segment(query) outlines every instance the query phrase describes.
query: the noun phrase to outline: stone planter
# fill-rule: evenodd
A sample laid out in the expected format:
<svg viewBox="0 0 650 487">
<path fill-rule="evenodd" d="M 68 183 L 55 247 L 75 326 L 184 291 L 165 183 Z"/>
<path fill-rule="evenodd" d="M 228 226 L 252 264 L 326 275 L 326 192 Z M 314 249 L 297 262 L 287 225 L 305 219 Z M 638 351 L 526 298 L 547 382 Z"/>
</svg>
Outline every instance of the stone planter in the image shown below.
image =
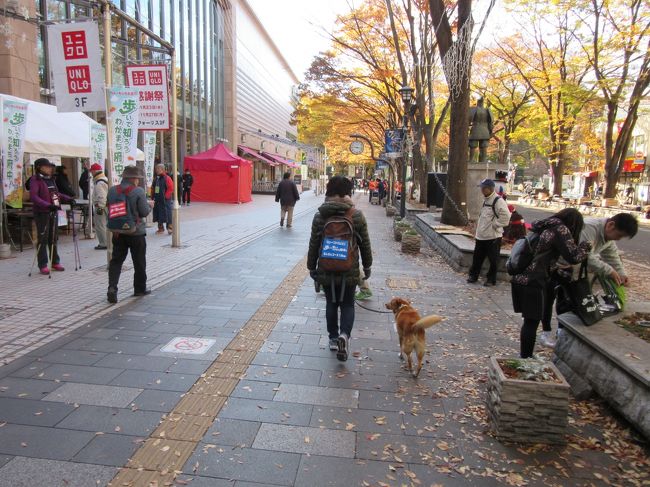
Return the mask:
<svg viewBox="0 0 650 487">
<path fill-rule="evenodd" d="M 399 242 L 402 240 L 402 236 L 403 232 L 412 228 L 409 223 L 403 222 L 396 222 L 394 225 L 394 239 Z"/>
<path fill-rule="evenodd" d="M 569 395 L 569 385 L 556 367 L 550 361 L 547 366 L 561 382 L 538 382 L 527 380 L 509 379 L 504 373 L 498 361 L 508 360 L 504 357 L 490 357 L 487 392 L 487 409 L 492 428 L 498 439 L 516 442 L 558 444 L 566 443 L 566 431 L 568 419 Z"/>
<path fill-rule="evenodd" d="M 7 259 L 11 257 L 11 246 L 8 244 L 0 244 L 0 259 Z"/>
<path fill-rule="evenodd" d="M 396 215 L 396 211 L 395 207 L 391 206 L 392 205 L 387 205 L 386 208 L 386 216 L 389 217 L 393 217 Z"/>
<path fill-rule="evenodd" d="M 421 242 L 421 236 L 413 230 L 411 231 L 406 231 L 402 233 L 401 243 L 401 251 L 404 253 L 416 254 L 420 252 Z"/>
</svg>

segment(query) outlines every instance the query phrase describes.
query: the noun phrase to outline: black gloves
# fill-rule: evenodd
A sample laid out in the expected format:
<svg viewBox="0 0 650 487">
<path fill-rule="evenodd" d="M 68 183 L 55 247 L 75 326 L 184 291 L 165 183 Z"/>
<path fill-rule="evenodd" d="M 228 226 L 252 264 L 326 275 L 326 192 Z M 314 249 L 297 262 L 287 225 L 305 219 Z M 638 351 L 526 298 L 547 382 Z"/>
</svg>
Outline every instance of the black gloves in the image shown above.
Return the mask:
<svg viewBox="0 0 650 487">
<path fill-rule="evenodd" d="M 71 206 L 76 205 L 76 201 L 73 199 L 72 198 L 69 202 L 69 203 Z"/>
<path fill-rule="evenodd" d="M 370 278 L 371 274 L 371 269 L 369 268 L 364 268 L 363 270 L 364 276 L 364 280 L 366 280 Z"/>
<path fill-rule="evenodd" d="M 317 270 L 311 270 L 309 271 L 310 277 L 314 280 L 316 280 L 318 275 Z"/>
<path fill-rule="evenodd" d="M 56 205 L 52 204 L 49 205 L 49 210 L 53 212 L 60 210 L 58 209 L 60 208 Z"/>
</svg>

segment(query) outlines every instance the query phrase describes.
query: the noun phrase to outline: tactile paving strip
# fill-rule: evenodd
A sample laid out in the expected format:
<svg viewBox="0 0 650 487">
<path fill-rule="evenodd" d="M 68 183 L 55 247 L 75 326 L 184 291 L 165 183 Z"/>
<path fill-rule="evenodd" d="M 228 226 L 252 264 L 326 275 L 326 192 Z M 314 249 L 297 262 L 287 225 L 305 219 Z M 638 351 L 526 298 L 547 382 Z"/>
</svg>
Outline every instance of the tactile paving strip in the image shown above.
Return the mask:
<svg viewBox="0 0 650 487">
<path fill-rule="evenodd" d="M 164 417 L 158 427 L 134 454 L 125 467 L 121 468 L 108 486 L 114 487 L 145 487 L 174 485 L 174 480 L 194 451 L 202 437 L 209 428 L 252 361 L 281 317 L 307 275 L 304 258 L 292 270 L 219 356 L 183 397 L 172 411 Z"/>
</svg>

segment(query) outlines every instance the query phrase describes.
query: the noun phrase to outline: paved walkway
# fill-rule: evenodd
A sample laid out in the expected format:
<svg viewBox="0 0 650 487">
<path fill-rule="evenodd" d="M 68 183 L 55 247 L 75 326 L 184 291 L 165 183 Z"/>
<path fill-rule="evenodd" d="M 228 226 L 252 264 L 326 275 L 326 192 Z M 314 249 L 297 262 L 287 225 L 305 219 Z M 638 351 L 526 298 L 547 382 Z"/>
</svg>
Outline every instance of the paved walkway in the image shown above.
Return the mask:
<svg viewBox="0 0 650 487">
<path fill-rule="evenodd" d="M 367 304 L 377 309 L 393 294 L 410 298 L 422 313 L 437 312 L 448 318 L 428 332 L 429 355 L 419 380 L 414 380 L 399 366 L 397 340 L 390 315 L 376 314 L 358 308 L 349 361 L 341 364 L 325 346 L 324 297 L 315 293 L 303 265 L 311 218 L 300 217 L 291 230 L 278 228 L 233 253 L 201 266 L 161 287 L 150 297 L 133 300 L 0 369 L 0 486 L 157 486 L 168 485 L 260 487 L 268 486 L 519 485 L 646 485 L 650 468 L 646 452 L 630 441 L 631 433 L 597 401 L 572 404 L 568 446 L 562 447 L 503 445 L 488 435 L 484 406 L 487 357 L 496 354 L 515 354 L 519 319 L 512 315 L 508 287 L 469 287 L 435 255 L 402 256 L 390 236 L 390 222 L 379 207 L 369 207 L 362 197 L 358 202 L 368 217 L 375 256 L 372 283 L 375 298 Z M 200 344 L 211 345 L 205 354 L 191 354 Z M 184 336 L 168 353 L 167 343 Z"/>
<path fill-rule="evenodd" d="M 0 260 L 0 274 L 2 278 L 2 292 L 0 296 L 0 366 L 8 363 L 20 356 L 74 330 L 113 309 L 105 300 L 107 282 L 106 253 L 94 250 L 96 240 L 79 239 L 82 270 L 74 271 L 74 249 L 71 235 L 61 235 L 59 251 L 62 263 L 66 268 L 65 273 L 52 273 L 52 279 L 39 275 L 37 267 L 31 277 L 28 276 L 34 253 L 32 249 L 26 249 L 23 253 L 15 252 L 12 259 Z M 240 205 L 197 203 L 181 209 L 181 248 L 171 248 L 171 236 L 155 235 L 155 227 L 148 230 L 148 260 L 147 271 L 150 285 L 154 288 L 172 280 L 203 263 L 213 260 L 275 229 L 279 209 L 272 196 L 255 195 L 252 203 Z M 120 281 L 120 298 L 122 302 L 132 294 L 133 273 L 129 257 Z M 305 192 L 296 209 L 297 214 L 312 214 L 319 200 L 310 192 Z"/>
</svg>

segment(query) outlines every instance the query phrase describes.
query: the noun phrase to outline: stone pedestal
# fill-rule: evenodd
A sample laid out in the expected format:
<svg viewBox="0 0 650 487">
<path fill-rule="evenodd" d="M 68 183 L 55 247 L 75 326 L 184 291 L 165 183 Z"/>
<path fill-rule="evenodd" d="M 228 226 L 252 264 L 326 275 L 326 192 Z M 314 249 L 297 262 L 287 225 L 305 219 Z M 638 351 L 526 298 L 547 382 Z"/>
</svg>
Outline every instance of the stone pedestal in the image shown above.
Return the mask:
<svg viewBox="0 0 650 487">
<path fill-rule="evenodd" d="M 549 361 L 549 366 L 562 383 L 507 379 L 497 361 L 507 359 L 500 357 L 491 357 L 488 377 L 487 406 L 489 418 L 494 432 L 499 439 L 516 442 L 562 444 L 566 442 L 566 431 L 568 419 L 569 395 L 569 386 L 557 368 Z"/>
<path fill-rule="evenodd" d="M 491 179 L 495 179 L 495 171 L 508 171 L 507 165 L 489 164 L 482 163 L 480 164 L 468 164 L 467 180 L 466 178 L 467 188 L 467 209 L 471 220 L 477 220 L 484 198 L 478 185 L 482 180 L 487 178 Z"/>
</svg>

